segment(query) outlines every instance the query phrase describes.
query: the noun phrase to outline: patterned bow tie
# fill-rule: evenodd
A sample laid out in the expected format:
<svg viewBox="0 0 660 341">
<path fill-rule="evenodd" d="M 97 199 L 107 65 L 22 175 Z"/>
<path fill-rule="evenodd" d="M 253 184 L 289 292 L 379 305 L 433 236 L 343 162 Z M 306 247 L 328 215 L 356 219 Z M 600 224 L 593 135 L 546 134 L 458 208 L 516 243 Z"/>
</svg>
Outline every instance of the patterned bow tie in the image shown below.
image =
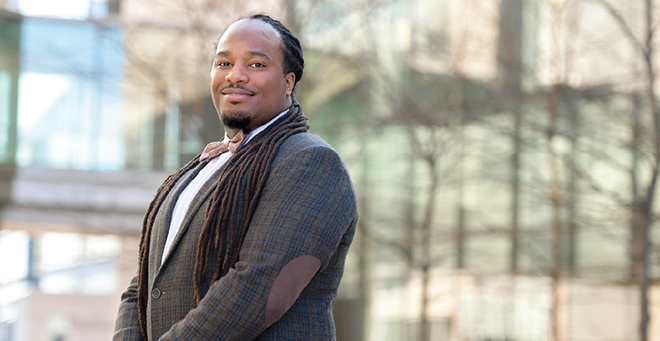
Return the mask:
<svg viewBox="0 0 660 341">
<path fill-rule="evenodd" d="M 245 135 L 241 129 L 231 140 L 227 141 L 222 141 L 212 142 L 207 145 L 204 150 L 200 158 L 200 161 L 204 161 L 211 160 L 228 151 L 234 153 L 246 143 L 251 133 L 251 132 Z"/>
</svg>

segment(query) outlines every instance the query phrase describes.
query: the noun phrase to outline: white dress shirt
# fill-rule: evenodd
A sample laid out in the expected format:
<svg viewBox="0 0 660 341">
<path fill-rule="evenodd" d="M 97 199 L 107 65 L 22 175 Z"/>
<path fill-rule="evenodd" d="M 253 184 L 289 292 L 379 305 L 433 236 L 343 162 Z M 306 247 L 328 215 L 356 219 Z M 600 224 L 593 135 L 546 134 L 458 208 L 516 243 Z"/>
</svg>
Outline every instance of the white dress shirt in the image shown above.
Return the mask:
<svg viewBox="0 0 660 341">
<path fill-rule="evenodd" d="M 226 152 L 211 160 L 205 167 L 204 167 L 180 194 L 175 204 L 173 211 L 167 238 L 164 248 L 161 262 L 163 262 L 168 254 L 174 240 L 181 226 L 181 224 L 192 201 L 201 188 L 215 172 L 221 168 L 231 157 L 234 153 Z M 279 118 L 288 113 L 288 109 L 261 126 L 256 128 L 252 131 L 245 144 L 249 143 L 252 138 L 262 131 Z M 229 140 L 225 132 L 224 141 Z"/>
</svg>

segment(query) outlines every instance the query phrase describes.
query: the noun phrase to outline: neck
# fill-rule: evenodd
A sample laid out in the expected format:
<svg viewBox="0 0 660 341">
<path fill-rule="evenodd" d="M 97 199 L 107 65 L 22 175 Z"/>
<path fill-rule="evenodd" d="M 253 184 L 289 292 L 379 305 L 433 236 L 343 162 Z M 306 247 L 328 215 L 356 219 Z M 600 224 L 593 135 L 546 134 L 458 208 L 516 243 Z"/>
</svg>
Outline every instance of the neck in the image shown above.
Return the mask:
<svg viewBox="0 0 660 341">
<path fill-rule="evenodd" d="M 235 135 L 242 129 L 236 128 L 228 128 L 226 127 L 224 128 L 228 138 L 231 139 L 235 137 Z"/>
</svg>

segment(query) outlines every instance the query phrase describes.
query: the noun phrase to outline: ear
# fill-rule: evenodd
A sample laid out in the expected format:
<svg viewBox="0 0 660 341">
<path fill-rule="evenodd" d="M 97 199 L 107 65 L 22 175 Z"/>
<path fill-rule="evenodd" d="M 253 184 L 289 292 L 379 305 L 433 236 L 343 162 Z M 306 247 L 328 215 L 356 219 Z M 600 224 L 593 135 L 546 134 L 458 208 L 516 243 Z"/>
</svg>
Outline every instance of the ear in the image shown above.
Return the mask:
<svg viewBox="0 0 660 341">
<path fill-rule="evenodd" d="M 286 89 L 286 94 L 287 96 L 291 96 L 295 82 L 295 74 L 292 72 L 289 73 L 285 75 Z"/>
</svg>

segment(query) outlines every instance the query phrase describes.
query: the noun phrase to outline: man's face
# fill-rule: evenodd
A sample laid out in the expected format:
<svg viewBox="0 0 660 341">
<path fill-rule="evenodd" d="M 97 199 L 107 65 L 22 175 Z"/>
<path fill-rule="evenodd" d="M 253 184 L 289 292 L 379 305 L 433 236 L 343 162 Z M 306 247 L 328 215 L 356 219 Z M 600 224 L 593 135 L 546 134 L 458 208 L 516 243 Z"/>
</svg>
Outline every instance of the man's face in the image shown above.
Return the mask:
<svg viewBox="0 0 660 341">
<path fill-rule="evenodd" d="M 230 137 L 238 130 L 243 129 L 249 131 L 268 122 L 291 105 L 291 94 L 296 76 L 292 73 L 284 74 L 283 54 L 280 48 L 282 43 L 278 33 L 269 25 L 259 20 L 245 19 L 234 23 L 225 32 L 219 40 L 213 65 L 210 76 L 211 95 L 215 106 L 225 127 L 235 132 L 229 133 Z"/>
</svg>

